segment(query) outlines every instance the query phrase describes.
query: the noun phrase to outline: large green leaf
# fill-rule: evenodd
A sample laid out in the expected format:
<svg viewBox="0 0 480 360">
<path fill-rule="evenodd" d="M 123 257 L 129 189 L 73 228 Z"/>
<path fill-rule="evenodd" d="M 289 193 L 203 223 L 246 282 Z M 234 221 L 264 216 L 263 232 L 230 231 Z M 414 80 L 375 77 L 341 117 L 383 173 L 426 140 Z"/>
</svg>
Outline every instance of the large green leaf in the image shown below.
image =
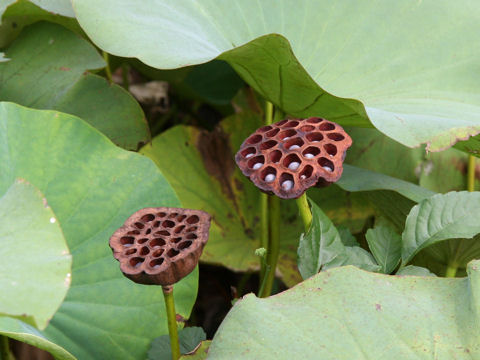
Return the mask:
<svg viewBox="0 0 480 360">
<path fill-rule="evenodd" d="M 79 116 L 105 134 L 117 144 L 128 149 L 137 149 L 139 144 L 149 140 L 149 131 L 141 108 L 131 95 L 118 85 L 110 84 L 103 78 L 85 72 L 89 69 L 98 69 L 104 67 L 105 63 L 94 47 L 85 40 L 59 25 L 48 23 L 37 23 L 24 29 L 21 35 L 6 51 L 6 56 L 12 60 L 0 64 L 0 100 L 9 101 L 40 109 L 53 109 Z"/>
<path fill-rule="evenodd" d="M 236 303 L 216 333 L 209 350 L 209 359 L 315 359 L 468 359 L 477 359 L 480 355 L 479 299 L 480 293 L 480 262 L 476 261 L 469 264 L 469 277 L 461 279 L 409 276 L 391 276 L 366 272 L 353 267 L 343 267 L 323 272 L 278 295 L 263 300 L 249 294 Z"/>
<path fill-rule="evenodd" d="M 480 29 L 479 19 L 480 7 L 475 0 L 467 0 L 461 6 L 448 0 L 433 0 L 400 2 L 393 0 L 377 2 L 350 0 L 340 4 L 325 0 L 279 1 L 262 1 L 222 2 L 182 0 L 174 3 L 164 0 L 155 0 L 141 7 L 133 0 L 73 0 L 75 12 L 81 26 L 99 47 L 116 55 L 138 58 L 150 66 L 161 68 L 175 68 L 204 62 L 217 58 L 228 61 L 246 81 L 265 97 L 288 113 L 300 116 L 321 115 L 344 124 L 367 125 L 369 119 L 380 131 L 411 148 L 425 142 L 430 150 L 440 150 L 480 132 L 480 85 L 475 79 L 479 50 L 473 44 Z"/>
<path fill-rule="evenodd" d="M 17 180 L 0 199 L 0 259 L 4 259 L 0 263 L 0 314 L 20 318 L 31 323 L 40 329 L 44 329 L 63 301 L 71 282 L 71 257 L 61 229 L 53 212 L 43 195 L 31 185 L 22 180 Z"/>
<path fill-rule="evenodd" d="M 201 327 L 187 327 L 178 332 L 178 338 L 180 349 L 181 354 L 185 354 L 193 351 L 201 342 L 206 340 L 206 334 Z M 154 360 L 171 359 L 172 357 L 170 339 L 169 335 L 164 335 L 160 337 L 153 340 L 151 347 L 149 351 L 147 360 Z"/>
<path fill-rule="evenodd" d="M 424 200 L 412 208 L 407 218 L 404 231 L 402 235 L 402 264 L 404 265 L 410 261 L 418 252 L 428 246 L 446 239 L 459 238 L 471 238 L 480 232 L 480 192 L 451 192 L 446 194 L 438 194 Z"/>
<path fill-rule="evenodd" d="M 9 317 L 0 316 L 0 335 L 6 336 L 16 340 L 24 342 L 49 352 L 58 360 L 75 360 L 76 358 L 70 353 L 55 343 L 36 328 L 17 319 Z"/>
<path fill-rule="evenodd" d="M 123 277 L 108 245 L 109 236 L 135 211 L 144 207 L 169 206 L 178 206 L 179 202 L 168 183 L 152 161 L 141 155 L 123 150 L 113 145 L 106 137 L 78 118 L 53 111 L 32 110 L 10 103 L 0 103 L 0 194 L 4 193 L 17 177 L 24 178 L 40 190 L 44 195 L 59 221 L 73 257 L 72 283 L 64 302 L 51 321 L 45 332 L 48 338 L 81 359 L 103 359 L 112 358 L 144 359 L 152 338 L 168 333 L 161 288 L 152 286 L 137 285 Z M 175 286 L 176 310 L 182 317 L 188 317 L 194 302 L 197 289 L 197 270 Z"/>
</svg>

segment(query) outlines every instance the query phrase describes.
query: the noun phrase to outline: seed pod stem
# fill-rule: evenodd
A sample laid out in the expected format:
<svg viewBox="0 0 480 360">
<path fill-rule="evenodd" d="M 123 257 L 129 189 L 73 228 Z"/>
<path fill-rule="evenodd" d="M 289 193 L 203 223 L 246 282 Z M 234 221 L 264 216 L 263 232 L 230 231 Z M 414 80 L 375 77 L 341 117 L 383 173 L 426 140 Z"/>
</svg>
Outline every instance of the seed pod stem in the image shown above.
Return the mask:
<svg viewBox="0 0 480 360">
<path fill-rule="evenodd" d="M 180 357 L 180 351 L 178 334 L 177 327 L 175 307 L 173 293 L 173 285 L 162 286 L 162 287 L 166 309 L 168 326 L 170 341 L 172 356 L 172 360 L 178 360 Z"/>
</svg>

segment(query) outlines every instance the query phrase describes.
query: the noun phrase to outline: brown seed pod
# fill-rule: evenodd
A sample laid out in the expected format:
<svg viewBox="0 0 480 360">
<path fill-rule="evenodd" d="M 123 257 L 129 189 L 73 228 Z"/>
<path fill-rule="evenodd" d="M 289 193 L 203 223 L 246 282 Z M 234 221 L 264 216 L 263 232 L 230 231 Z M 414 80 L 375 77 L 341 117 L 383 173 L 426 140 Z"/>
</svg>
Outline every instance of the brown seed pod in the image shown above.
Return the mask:
<svg viewBox="0 0 480 360">
<path fill-rule="evenodd" d="M 176 208 L 160 207 L 158 208 L 144 208 L 131 215 L 125 222 L 111 237 L 109 243 L 115 257 L 120 263 L 120 268 L 124 275 L 136 283 L 151 285 L 171 285 L 177 282 L 190 273 L 197 264 L 203 249 L 208 239 L 211 216 L 204 211 Z"/>
<path fill-rule="evenodd" d="M 313 117 L 306 119 L 287 119 L 258 129 L 244 141 L 235 157 L 237 164 L 243 173 L 261 190 L 268 193 L 272 193 L 281 198 L 285 199 L 298 198 L 309 188 L 313 186 L 326 186 L 336 181 L 341 177 L 346 150 L 351 146 L 352 140 L 342 127 L 334 123 L 318 117 Z"/>
</svg>

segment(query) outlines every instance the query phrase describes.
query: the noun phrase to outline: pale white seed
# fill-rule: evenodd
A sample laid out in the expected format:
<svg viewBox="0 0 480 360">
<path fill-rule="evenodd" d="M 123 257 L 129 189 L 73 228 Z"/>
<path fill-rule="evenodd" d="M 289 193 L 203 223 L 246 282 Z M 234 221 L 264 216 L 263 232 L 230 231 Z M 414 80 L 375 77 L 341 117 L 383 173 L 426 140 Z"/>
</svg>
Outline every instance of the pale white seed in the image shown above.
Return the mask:
<svg viewBox="0 0 480 360">
<path fill-rule="evenodd" d="M 292 189 L 293 187 L 293 181 L 289 180 L 285 180 L 282 184 L 282 188 L 286 191 L 288 191 Z"/>
<path fill-rule="evenodd" d="M 327 166 L 323 166 L 322 168 L 329 172 L 332 172 L 334 170 L 332 169 L 331 168 Z"/>
<path fill-rule="evenodd" d="M 253 156 L 255 154 L 251 153 L 249 154 L 248 154 L 244 157 L 248 159 L 249 158 Z"/>
<path fill-rule="evenodd" d="M 330 157 L 334 157 L 334 155 L 330 154 L 329 155 Z"/>
<path fill-rule="evenodd" d="M 300 148 L 301 147 L 297 145 L 293 145 L 288 149 L 291 150 L 292 150 Z"/>
<path fill-rule="evenodd" d="M 300 177 L 302 180 L 306 179 L 306 175 L 301 175 L 301 177 Z"/>
<path fill-rule="evenodd" d="M 288 166 L 289 169 L 292 170 L 297 170 L 300 165 L 300 163 L 298 162 L 291 162 Z"/>
<path fill-rule="evenodd" d="M 265 181 L 268 183 L 273 182 L 275 180 L 276 176 L 273 174 L 267 174 L 265 178 Z"/>
<path fill-rule="evenodd" d="M 308 153 L 304 155 L 305 158 L 310 159 L 314 157 L 314 155 L 310 153 Z"/>
<path fill-rule="evenodd" d="M 289 139 L 291 137 L 286 136 L 288 137 L 283 138 L 282 140 L 284 141 Z"/>
<path fill-rule="evenodd" d="M 262 163 L 257 163 L 253 165 L 253 169 L 256 170 L 260 169 L 263 165 Z"/>
</svg>

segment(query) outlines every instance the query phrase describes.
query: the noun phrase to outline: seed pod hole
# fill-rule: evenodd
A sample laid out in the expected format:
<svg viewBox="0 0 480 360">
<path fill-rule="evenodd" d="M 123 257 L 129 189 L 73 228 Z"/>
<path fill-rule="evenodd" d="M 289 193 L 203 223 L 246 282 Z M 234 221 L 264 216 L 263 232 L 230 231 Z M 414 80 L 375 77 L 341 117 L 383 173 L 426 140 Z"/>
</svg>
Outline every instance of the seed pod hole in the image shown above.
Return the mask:
<svg viewBox="0 0 480 360">
<path fill-rule="evenodd" d="M 148 228 L 145 232 L 146 235 L 149 235 L 151 232 L 151 228 Z"/>
<path fill-rule="evenodd" d="M 189 224 L 194 224 L 198 223 L 200 219 L 199 218 L 198 216 L 194 215 L 191 216 L 186 219 L 186 222 Z"/>
<path fill-rule="evenodd" d="M 138 245 L 139 244 L 143 244 L 148 241 L 148 238 L 141 238 L 137 240 Z"/>
<path fill-rule="evenodd" d="M 322 131 L 330 131 L 335 129 L 335 125 L 331 123 L 327 122 L 324 122 L 320 124 L 318 128 Z"/>
<path fill-rule="evenodd" d="M 310 118 L 306 120 L 306 122 L 314 124 L 320 123 L 325 119 L 315 117 L 314 118 Z"/>
<path fill-rule="evenodd" d="M 171 258 L 172 258 L 176 256 L 180 253 L 178 250 L 172 248 L 167 252 L 167 256 Z"/>
<path fill-rule="evenodd" d="M 323 139 L 324 138 L 322 134 L 318 132 L 313 132 L 315 133 L 310 133 L 305 136 L 308 141 L 313 143 L 317 142 L 321 142 Z"/>
<path fill-rule="evenodd" d="M 150 261 L 149 265 L 154 269 L 160 268 L 164 261 L 163 257 L 158 259 L 153 259 L 155 260 Z"/>
<path fill-rule="evenodd" d="M 277 163 L 281 160 L 282 156 L 282 152 L 279 150 L 275 150 L 269 153 L 269 161 L 272 163 Z"/>
<path fill-rule="evenodd" d="M 302 170 L 300 173 L 300 178 L 301 180 L 305 180 L 311 177 L 313 173 L 313 167 L 310 165 L 306 165 Z"/>
<path fill-rule="evenodd" d="M 276 169 L 270 166 L 262 170 L 262 171 L 260 175 L 262 180 L 268 183 L 275 181 L 276 177 Z"/>
<path fill-rule="evenodd" d="M 140 233 L 140 231 L 136 230 L 131 231 L 127 232 L 127 235 L 139 235 Z"/>
<path fill-rule="evenodd" d="M 160 230 L 162 231 L 158 231 L 154 233 L 154 235 L 159 236 L 170 236 L 170 232 L 166 230 Z"/>
<path fill-rule="evenodd" d="M 247 138 L 247 143 L 250 144 L 254 144 L 258 143 L 262 140 L 262 136 L 258 134 L 256 134 L 252 136 L 248 139 Z"/>
<path fill-rule="evenodd" d="M 164 212 L 160 212 L 156 214 L 158 218 L 159 217 L 162 218 L 166 216 L 167 214 Z"/>
<path fill-rule="evenodd" d="M 182 241 L 183 238 L 181 237 L 175 237 L 171 239 L 171 242 L 177 244 L 175 243 L 180 243 L 178 242 Z"/>
<path fill-rule="evenodd" d="M 262 150 L 266 150 L 272 148 L 277 145 L 277 141 L 273 140 L 269 140 L 265 142 L 264 142 L 260 145 L 260 149 Z"/>
<path fill-rule="evenodd" d="M 277 138 L 278 138 L 283 141 L 285 141 L 292 137 L 296 135 L 297 133 L 296 131 L 292 129 L 287 129 L 289 130 L 285 130 L 281 132 L 280 132 Z"/>
<path fill-rule="evenodd" d="M 178 245 L 178 249 L 180 250 L 185 249 L 191 246 L 189 245 L 192 245 L 192 241 L 185 241 L 183 242 Z"/>
<path fill-rule="evenodd" d="M 258 131 L 263 133 L 265 132 L 269 132 L 267 131 L 272 130 L 272 127 L 268 125 L 263 127 L 262 126 L 259 130 L 258 128 Z"/>
<path fill-rule="evenodd" d="M 335 170 L 333 162 L 323 157 L 322 157 L 318 159 L 318 164 L 325 170 L 329 172 L 333 172 Z"/>
<path fill-rule="evenodd" d="M 160 221 L 156 221 L 153 223 L 153 227 L 159 227 L 160 225 Z"/>
<path fill-rule="evenodd" d="M 166 244 L 165 240 L 162 238 L 153 238 L 149 243 L 150 247 L 153 249 L 160 247 L 167 245 Z"/>
<path fill-rule="evenodd" d="M 180 222 L 184 221 L 185 220 L 187 216 L 185 215 L 181 215 L 177 217 L 177 221 Z"/>
<path fill-rule="evenodd" d="M 270 138 L 275 136 L 280 130 L 279 128 L 276 128 L 271 130 L 266 133 L 266 137 L 269 137 Z"/>
<path fill-rule="evenodd" d="M 176 224 L 172 221 L 170 220 L 166 220 L 162 222 L 162 227 L 167 228 L 173 228 L 175 225 Z"/>
<path fill-rule="evenodd" d="M 120 242 L 124 247 L 128 247 L 133 245 L 135 238 L 130 236 L 127 236 L 120 238 Z"/>
<path fill-rule="evenodd" d="M 310 125 L 305 125 L 300 128 L 301 133 L 302 132 L 303 132 L 307 133 L 312 131 L 316 128 L 314 126 Z"/>
<path fill-rule="evenodd" d="M 192 232 L 197 230 L 199 228 L 196 226 L 192 226 L 194 227 L 191 227 L 185 230 L 187 231 L 184 232 Z"/>
<path fill-rule="evenodd" d="M 174 233 L 178 234 L 178 233 L 182 232 L 185 228 L 185 225 L 179 225 L 181 226 L 177 226 L 174 231 Z"/>
<path fill-rule="evenodd" d="M 141 222 L 136 222 L 135 225 L 138 229 L 142 229 L 144 228 L 144 224 L 140 223 Z"/>
<path fill-rule="evenodd" d="M 249 159 L 248 164 L 249 168 L 256 170 L 262 167 L 264 163 L 264 156 L 256 156 L 256 157 Z"/>
<path fill-rule="evenodd" d="M 163 249 L 159 249 L 155 251 L 152 254 L 153 257 L 159 257 L 163 254 L 165 250 Z"/>
<path fill-rule="evenodd" d="M 281 126 L 285 128 L 291 127 L 295 127 L 299 125 L 299 122 L 294 120 L 289 120 L 288 122 Z"/>
<path fill-rule="evenodd" d="M 168 218 L 171 219 L 175 219 L 178 215 L 178 213 L 173 213 L 169 215 Z"/>
<path fill-rule="evenodd" d="M 282 189 L 287 192 L 293 189 L 294 185 L 295 185 L 293 176 L 291 174 L 287 173 L 282 173 L 280 177 L 280 184 Z"/>
<path fill-rule="evenodd" d="M 135 253 L 136 253 L 137 249 L 134 248 L 126 250 L 124 254 L 127 256 L 131 255 Z"/>
<path fill-rule="evenodd" d="M 143 263 L 144 262 L 144 258 L 138 257 L 136 257 L 129 260 L 130 265 L 135 268 L 139 268 Z"/>
<path fill-rule="evenodd" d="M 186 235 L 185 238 L 191 240 L 197 239 L 197 235 L 194 233 L 190 233 Z"/>
<path fill-rule="evenodd" d="M 302 153 L 303 156 L 308 159 L 311 159 L 320 154 L 320 150 L 316 147 L 312 146 L 310 146 L 306 148 Z"/>
<path fill-rule="evenodd" d="M 331 144 L 325 144 L 324 147 L 325 151 L 331 156 L 335 156 L 337 153 L 337 149 L 335 145 Z"/>
<path fill-rule="evenodd" d="M 140 250 L 139 254 L 142 256 L 148 255 L 150 251 L 148 247 L 144 246 L 146 247 L 142 247 Z"/>
<path fill-rule="evenodd" d="M 293 154 L 289 154 L 283 161 L 283 165 L 290 170 L 295 171 L 299 168 L 302 162 L 298 156 L 299 155 Z"/>
<path fill-rule="evenodd" d="M 283 120 L 274 124 L 278 127 L 281 127 L 282 126 L 290 120 L 286 119 L 284 120 Z"/>
<path fill-rule="evenodd" d="M 147 214 L 143 216 L 139 219 L 143 222 L 150 222 L 154 220 L 155 218 L 156 217 L 152 214 Z"/>
<path fill-rule="evenodd" d="M 288 150 L 293 150 L 298 149 L 304 145 L 304 141 L 301 138 L 297 137 L 296 138 L 290 139 L 289 140 L 285 142 L 285 148 Z"/>
<path fill-rule="evenodd" d="M 331 133 L 327 134 L 327 137 L 332 140 L 337 141 L 341 141 L 345 139 L 346 138 L 342 135 L 338 133 Z"/>
</svg>

